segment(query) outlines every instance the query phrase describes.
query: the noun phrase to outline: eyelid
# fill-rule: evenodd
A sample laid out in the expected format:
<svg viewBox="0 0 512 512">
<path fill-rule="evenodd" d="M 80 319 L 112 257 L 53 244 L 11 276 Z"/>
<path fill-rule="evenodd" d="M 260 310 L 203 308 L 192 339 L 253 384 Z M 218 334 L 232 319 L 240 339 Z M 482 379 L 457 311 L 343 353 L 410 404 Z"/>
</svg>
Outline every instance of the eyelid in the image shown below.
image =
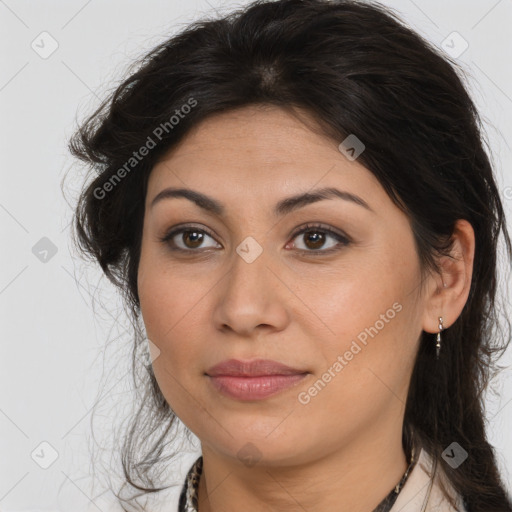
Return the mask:
<svg viewBox="0 0 512 512">
<path fill-rule="evenodd" d="M 347 242 L 351 240 L 349 236 L 344 233 L 344 232 L 323 224 L 321 223 L 317 223 L 313 222 L 299 227 L 292 233 L 291 238 L 295 238 L 297 235 L 301 234 L 306 231 L 316 229 L 326 232 L 326 233 L 335 235 L 346 240 Z"/>
</svg>

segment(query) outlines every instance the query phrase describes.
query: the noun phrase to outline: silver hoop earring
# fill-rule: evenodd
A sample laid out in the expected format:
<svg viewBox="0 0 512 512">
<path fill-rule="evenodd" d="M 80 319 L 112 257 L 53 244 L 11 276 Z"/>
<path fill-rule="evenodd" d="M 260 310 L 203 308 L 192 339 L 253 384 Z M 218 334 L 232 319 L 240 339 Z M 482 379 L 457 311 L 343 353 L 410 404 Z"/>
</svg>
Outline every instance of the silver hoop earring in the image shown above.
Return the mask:
<svg viewBox="0 0 512 512">
<path fill-rule="evenodd" d="M 442 317 L 439 317 L 439 326 L 438 324 L 439 332 L 437 333 L 436 346 L 436 358 L 438 361 L 440 352 L 441 346 L 441 333 L 443 330 L 443 321 Z"/>
</svg>

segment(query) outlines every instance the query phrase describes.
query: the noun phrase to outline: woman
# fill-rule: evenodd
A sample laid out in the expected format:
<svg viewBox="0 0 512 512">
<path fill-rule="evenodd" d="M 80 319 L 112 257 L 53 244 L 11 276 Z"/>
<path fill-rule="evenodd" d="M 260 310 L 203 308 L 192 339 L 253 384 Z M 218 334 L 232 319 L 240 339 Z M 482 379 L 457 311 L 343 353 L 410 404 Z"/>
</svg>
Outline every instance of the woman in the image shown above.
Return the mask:
<svg viewBox="0 0 512 512">
<path fill-rule="evenodd" d="M 141 65 L 83 125 L 70 143 L 71 152 L 98 172 L 80 196 L 75 225 L 78 242 L 125 295 L 136 322 L 134 351 L 149 344 L 152 362 L 147 368 L 147 393 L 126 439 L 123 463 L 127 484 L 145 494 L 160 491 L 153 475 L 173 458 L 164 452 L 177 418 L 200 439 L 202 455 L 191 467 L 181 493 L 179 510 L 207 512 L 243 510 L 511 512 L 512 504 L 497 469 L 495 454 L 486 437 L 481 396 L 493 372 L 494 356 L 509 343 L 496 344 L 497 243 L 501 231 L 510 257 L 512 252 L 499 193 L 483 141 L 478 113 L 452 63 L 381 5 L 355 1 L 283 0 L 255 3 L 222 19 L 198 22 L 153 50 Z"/>
</svg>

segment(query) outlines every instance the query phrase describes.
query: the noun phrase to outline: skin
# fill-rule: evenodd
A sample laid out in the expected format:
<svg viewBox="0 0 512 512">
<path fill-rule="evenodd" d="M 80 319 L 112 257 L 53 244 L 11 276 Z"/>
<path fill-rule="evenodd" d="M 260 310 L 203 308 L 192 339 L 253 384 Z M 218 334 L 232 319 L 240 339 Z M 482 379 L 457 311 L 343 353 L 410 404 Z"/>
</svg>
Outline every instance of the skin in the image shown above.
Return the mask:
<svg viewBox="0 0 512 512">
<path fill-rule="evenodd" d="M 408 466 L 401 441 L 405 401 L 421 332 L 437 333 L 439 315 L 447 329 L 459 317 L 470 291 L 475 237 L 469 222 L 458 221 L 454 235 L 453 258 L 442 258 L 443 275 L 430 274 L 422 281 L 409 219 L 392 202 L 372 173 L 356 161 L 350 161 L 338 150 L 338 144 L 278 107 L 250 106 L 212 117 L 198 125 L 153 168 L 148 184 L 138 282 L 141 310 L 148 337 L 161 351 L 152 364 L 160 389 L 176 414 L 201 442 L 204 463 L 199 492 L 199 511 L 211 512 L 291 510 L 355 512 L 372 511 L 398 482 Z M 269 358 L 310 372 L 300 384 L 262 401 L 241 402 L 221 395 L 211 385 L 205 373 L 212 365 L 229 358 L 248 359 Z M 271 211 L 280 199 L 322 187 L 335 187 L 361 197 L 373 211 L 349 201 L 336 198 L 310 204 L 278 218 Z M 298 394 L 309 389 L 348 350 L 361 332 L 374 325 L 390 309 L 396 313 L 362 348 L 307 404 L 299 403 Z M 186 198 L 163 199 L 151 207 L 152 199 L 166 187 L 187 188 L 206 194 L 225 205 L 223 216 L 208 213 Z M 178 233 L 172 240 L 189 253 L 172 252 L 170 243 L 159 240 L 175 225 L 192 222 L 195 228 L 210 230 L 215 237 L 205 234 L 202 243 Z M 326 233 L 323 245 L 308 244 L 308 236 L 325 233 L 318 228 L 294 237 L 294 232 L 311 221 L 346 234 L 351 242 L 345 246 Z M 264 251 L 249 264 L 235 250 L 250 235 Z M 242 448 L 250 453 L 256 463 L 246 464 L 238 454 Z M 318 253 L 337 246 L 339 250 L 323 255 Z"/>
</svg>

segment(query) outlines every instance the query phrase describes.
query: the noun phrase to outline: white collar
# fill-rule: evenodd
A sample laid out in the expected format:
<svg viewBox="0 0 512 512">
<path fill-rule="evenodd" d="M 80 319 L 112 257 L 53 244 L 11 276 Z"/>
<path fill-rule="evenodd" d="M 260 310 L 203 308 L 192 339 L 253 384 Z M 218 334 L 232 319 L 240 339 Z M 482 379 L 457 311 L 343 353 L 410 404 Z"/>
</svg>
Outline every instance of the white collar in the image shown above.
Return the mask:
<svg viewBox="0 0 512 512">
<path fill-rule="evenodd" d="M 434 469 L 434 462 L 432 457 L 421 447 L 417 462 L 409 475 L 394 504 L 390 511 L 391 512 L 466 512 L 461 497 L 456 493 L 439 464 Z M 451 497 L 452 496 L 456 503 L 456 509 L 451 505 L 443 492 L 443 486 Z"/>
</svg>

